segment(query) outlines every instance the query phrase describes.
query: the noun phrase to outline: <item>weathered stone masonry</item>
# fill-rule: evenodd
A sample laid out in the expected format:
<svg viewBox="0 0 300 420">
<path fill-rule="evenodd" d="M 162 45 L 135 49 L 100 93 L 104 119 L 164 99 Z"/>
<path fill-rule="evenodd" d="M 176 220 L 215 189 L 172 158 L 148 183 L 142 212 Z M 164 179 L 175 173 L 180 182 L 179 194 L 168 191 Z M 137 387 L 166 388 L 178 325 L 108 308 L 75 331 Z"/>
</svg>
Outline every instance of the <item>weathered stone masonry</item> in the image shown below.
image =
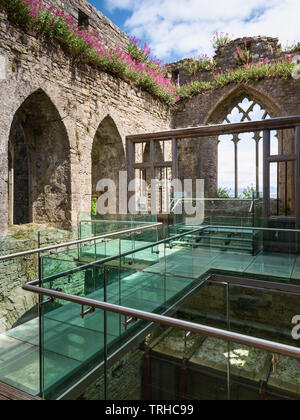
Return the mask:
<svg viewBox="0 0 300 420">
<path fill-rule="evenodd" d="M 15 27 L 8 21 L 5 13 L 1 9 L 0 14 L 0 98 L 1 121 L 0 126 L 0 235 L 7 235 L 7 227 L 13 218 L 16 223 L 43 222 L 59 225 L 77 224 L 78 211 L 90 211 L 92 190 L 92 156 L 99 156 L 98 172 L 93 176 L 101 178 L 115 172 L 119 168 L 125 169 L 125 136 L 130 133 L 166 129 L 170 128 L 170 111 L 168 107 L 148 94 L 111 75 L 92 68 L 79 67 L 62 50 L 56 42 L 38 38 Z M 23 293 L 21 285 L 37 275 L 35 262 L 24 264 L 20 260 L 1 264 L 0 309 L 0 331 L 8 329 L 36 304 L 36 297 Z M 75 11 L 78 5 L 92 17 L 89 23 L 99 28 L 109 45 L 127 49 L 128 37 L 88 3 L 75 1 L 65 3 L 69 11 L 71 3 Z M 1 254 L 37 247 L 37 241 L 16 240 L 12 237 L 7 241 L 1 242 Z M 114 141 L 118 141 L 118 154 L 114 153 Z M 27 215 L 23 210 L 28 204 L 31 210 Z M 29 180 L 21 169 L 28 168 Z M 15 176 L 15 191 L 11 193 L 11 187 L 14 183 Z M 15 163 L 15 172 L 10 170 Z"/>
<path fill-rule="evenodd" d="M 180 103 L 172 115 L 174 128 L 197 126 L 201 125 L 222 123 L 227 115 L 245 98 L 253 100 L 269 113 L 270 117 L 276 117 L 300 114 L 300 90 L 298 81 L 291 79 L 287 80 L 279 79 L 267 79 L 256 82 L 241 84 L 233 84 L 202 93 Z M 216 193 L 218 181 L 218 138 L 206 138 L 180 141 L 179 148 L 179 172 L 181 177 L 205 178 L 206 195 L 212 197 Z M 234 57 L 234 53 L 238 47 L 246 42 L 252 54 L 253 59 L 257 61 L 267 58 L 271 60 L 282 59 L 288 55 L 293 56 L 300 54 L 296 52 L 289 54 L 282 52 L 278 39 L 266 37 L 253 37 L 234 40 L 224 47 L 217 50 L 215 57 L 218 72 L 238 68 Z M 172 70 L 177 69 L 182 84 L 193 80 L 212 81 L 213 72 L 203 72 L 192 78 L 188 76 L 183 68 L 182 62 L 172 64 Z"/>
<path fill-rule="evenodd" d="M 0 189 L 1 199 L 1 212 L 0 221 L 3 235 L 5 235 L 8 222 L 8 153 L 9 136 L 14 119 L 18 112 L 26 119 L 21 123 L 29 130 L 34 127 L 37 132 L 27 134 L 32 154 L 36 153 L 38 158 L 32 159 L 32 164 L 39 166 L 35 176 L 33 167 L 31 171 L 33 188 L 38 181 L 38 197 L 31 198 L 34 209 L 33 221 L 66 222 L 76 223 L 79 211 L 90 211 L 91 185 L 91 159 L 93 142 L 100 124 L 108 116 L 112 119 L 122 141 L 125 159 L 125 136 L 131 132 L 151 131 L 170 128 L 170 109 L 147 93 L 139 91 L 125 82 L 97 69 L 76 66 L 64 53 L 56 43 L 38 39 L 15 28 L 6 19 L 5 13 L 1 12 L 1 40 L 0 55 L 5 58 L 6 78 L 0 81 L 1 109 L 1 185 Z M 107 168 L 121 165 L 125 166 L 125 161 L 111 161 L 107 159 L 106 164 Z M 61 215 L 54 214 L 56 208 L 60 208 Z M 36 188 L 31 189 L 36 192 Z"/>
<path fill-rule="evenodd" d="M 19 219 L 25 222 L 49 222 L 59 224 L 76 223 L 78 211 L 90 211 L 91 196 L 95 196 L 95 184 L 98 177 L 111 175 L 117 180 L 118 170 L 126 168 L 125 138 L 127 134 L 222 122 L 229 111 L 244 98 L 253 99 L 274 117 L 299 114 L 300 104 L 300 92 L 297 81 L 277 79 L 242 85 L 231 85 L 200 94 L 171 108 L 145 92 L 141 92 L 120 79 L 94 68 L 75 65 L 56 43 L 27 34 L 11 25 L 7 20 L 5 13 L 1 12 L 1 35 L 0 56 L 4 65 L 1 72 L 4 77 L 0 80 L 1 110 L 1 163 L 0 192 L 1 202 L 0 225 L 4 235 L 8 224 Z M 200 141 L 182 140 L 179 145 L 179 177 L 205 178 L 206 194 L 214 196 L 217 188 L 218 138 L 208 138 Z M 65 4 L 56 0 L 50 3 L 63 8 L 77 18 L 82 11 L 89 19 L 89 25 L 98 29 L 109 46 L 119 46 L 126 51 L 128 43 L 127 36 L 85 1 L 74 0 Z M 246 39 L 255 59 L 264 58 L 276 59 L 282 57 L 277 39 L 257 37 Z M 233 53 L 243 40 L 239 39 L 218 50 L 216 56 L 218 70 L 223 71 L 236 66 Z M 26 157 L 24 164 L 29 168 L 30 179 L 19 178 L 19 184 L 27 183 L 20 198 L 20 191 L 12 188 L 18 177 L 17 167 L 11 172 L 11 166 L 20 162 L 20 154 Z M 29 203 L 29 214 L 21 210 L 19 202 Z M 212 78 L 212 74 L 198 74 L 197 79 Z M 98 169 L 93 163 L 98 160 Z"/>
</svg>

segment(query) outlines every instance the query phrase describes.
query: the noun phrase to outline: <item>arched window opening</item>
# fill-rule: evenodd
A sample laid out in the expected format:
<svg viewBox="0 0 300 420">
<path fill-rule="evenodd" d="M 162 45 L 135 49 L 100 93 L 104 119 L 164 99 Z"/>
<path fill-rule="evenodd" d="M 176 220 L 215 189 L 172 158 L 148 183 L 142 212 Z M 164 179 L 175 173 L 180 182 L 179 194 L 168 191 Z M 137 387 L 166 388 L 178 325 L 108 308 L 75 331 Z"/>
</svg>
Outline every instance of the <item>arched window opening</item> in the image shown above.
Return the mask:
<svg viewBox="0 0 300 420">
<path fill-rule="evenodd" d="M 42 90 L 38 90 L 28 97 L 15 114 L 10 132 L 8 153 L 9 169 L 9 220 L 10 224 L 44 223 L 65 226 L 70 223 L 71 211 L 70 149 L 66 130 L 59 114 L 51 100 Z"/>
<path fill-rule="evenodd" d="M 92 199 L 95 200 L 99 198 L 105 191 L 97 191 L 97 185 L 100 180 L 105 179 L 109 179 L 115 182 L 117 193 L 117 209 L 118 211 L 119 193 L 119 172 L 126 170 L 126 163 L 123 142 L 115 123 L 111 117 L 107 116 L 101 123 L 98 128 L 93 143 L 91 158 L 92 162 Z"/>
<path fill-rule="evenodd" d="M 30 190 L 29 183 L 29 165 L 27 141 L 22 126 L 16 122 L 11 134 L 11 140 L 9 146 L 9 177 L 10 199 L 10 224 L 20 225 L 30 223 L 32 220 L 32 212 L 30 211 L 29 190 Z"/>
<path fill-rule="evenodd" d="M 263 182 L 262 143 L 263 133 L 247 133 L 235 134 L 232 136 L 219 136 L 218 171 L 218 185 L 219 191 L 227 191 L 229 195 L 236 198 L 240 197 L 247 198 L 253 194 L 262 196 Z M 264 109 L 255 101 L 246 97 L 232 108 L 230 112 L 224 119 L 224 123 L 236 123 L 250 121 L 264 120 L 270 118 L 269 112 Z M 277 132 L 272 137 L 272 152 L 277 154 L 278 148 Z M 229 142 L 233 143 L 229 146 Z"/>
</svg>

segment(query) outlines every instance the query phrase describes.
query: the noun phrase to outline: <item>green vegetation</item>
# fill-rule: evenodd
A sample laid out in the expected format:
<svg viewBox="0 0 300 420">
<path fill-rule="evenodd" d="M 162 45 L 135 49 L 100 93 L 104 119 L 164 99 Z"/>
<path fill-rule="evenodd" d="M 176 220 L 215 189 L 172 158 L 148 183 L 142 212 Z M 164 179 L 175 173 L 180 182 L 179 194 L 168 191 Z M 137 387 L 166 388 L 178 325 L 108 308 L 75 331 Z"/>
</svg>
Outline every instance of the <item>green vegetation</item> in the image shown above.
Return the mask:
<svg viewBox="0 0 300 420">
<path fill-rule="evenodd" d="M 218 188 L 217 194 L 217 198 L 228 199 L 230 198 L 230 194 L 231 190 L 227 188 L 223 188 L 222 187 Z"/>
<path fill-rule="evenodd" d="M 212 82 L 195 81 L 179 87 L 167 77 L 167 66 L 163 66 L 160 60 L 151 58 L 151 49 L 145 44 L 135 38 L 130 39 L 127 53 L 123 52 L 120 48 L 112 49 L 101 43 L 98 32 L 78 27 L 73 17 L 60 10 L 48 6 L 41 0 L 0 0 L 0 7 L 5 8 L 7 12 L 9 20 L 19 27 L 33 31 L 47 38 L 55 39 L 61 44 L 65 52 L 73 58 L 74 62 L 101 69 L 149 92 L 167 104 L 173 105 L 178 101 L 203 92 L 233 84 L 256 82 L 264 79 L 279 78 L 286 80 L 291 78 L 296 65 L 290 57 L 275 61 L 266 59 L 257 63 L 251 63 L 252 56 L 246 43 L 235 52 L 237 62 L 240 67 L 224 72 L 213 74 L 216 68 L 216 62 L 204 55 L 199 59 L 193 58 L 185 61 L 184 66 L 189 75 L 193 77 L 202 72 L 212 72 Z M 231 40 L 230 34 L 216 34 L 212 42 L 215 49 L 226 46 Z M 16 71 L 16 63 L 12 63 L 13 70 Z"/>
<path fill-rule="evenodd" d="M 202 57 L 197 60 L 195 57 L 190 58 L 185 60 L 183 65 L 186 72 L 189 76 L 193 77 L 202 72 L 210 72 L 215 70 L 216 68 L 216 61 L 208 57 L 203 55 Z"/>
</svg>

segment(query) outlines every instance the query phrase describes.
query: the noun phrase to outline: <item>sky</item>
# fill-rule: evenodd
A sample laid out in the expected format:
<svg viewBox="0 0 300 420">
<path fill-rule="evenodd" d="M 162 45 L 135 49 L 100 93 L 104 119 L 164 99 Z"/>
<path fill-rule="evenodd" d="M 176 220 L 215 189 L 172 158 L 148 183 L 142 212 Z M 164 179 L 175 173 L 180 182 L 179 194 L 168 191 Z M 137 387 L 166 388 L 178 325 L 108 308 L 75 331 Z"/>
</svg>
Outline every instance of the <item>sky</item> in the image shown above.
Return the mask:
<svg viewBox="0 0 300 420">
<path fill-rule="evenodd" d="M 89 0 L 93 5 L 101 11 L 123 30 L 130 35 L 134 35 L 146 42 L 152 47 L 153 54 L 166 62 L 175 61 L 186 57 L 197 56 L 203 53 L 213 55 L 211 40 L 216 32 L 228 32 L 234 39 L 242 36 L 265 35 L 279 37 L 283 46 L 294 43 L 295 39 L 300 41 L 300 4 L 299 0 L 249 0 L 245 1 L 239 0 L 183 0 L 179 1 L 173 0 Z"/>
<path fill-rule="evenodd" d="M 261 35 L 278 37 L 283 47 L 290 46 L 300 41 L 300 0 L 249 0 L 245 1 L 237 0 L 183 0 L 179 1 L 171 0 L 89 0 L 92 4 L 106 15 L 110 20 L 127 33 L 145 41 L 152 49 L 152 55 L 161 59 L 165 62 L 172 62 L 193 56 L 199 57 L 202 53 L 213 57 L 214 52 L 211 41 L 216 32 L 229 33 L 232 39 L 244 36 L 254 36 Z M 239 144 L 239 183 L 241 189 L 251 185 L 255 186 L 255 141 L 244 135 Z M 220 143 L 219 176 L 221 180 L 218 185 L 233 189 L 234 182 L 233 165 L 233 144 L 228 136 Z M 261 110 L 257 109 L 252 116 L 253 119 L 261 119 Z M 276 170 L 272 169 L 273 188 L 277 185 L 276 176 Z M 233 112 L 231 122 L 239 121 L 240 115 Z M 274 142 L 276 148 L 276 138 Z"/>
</svg>

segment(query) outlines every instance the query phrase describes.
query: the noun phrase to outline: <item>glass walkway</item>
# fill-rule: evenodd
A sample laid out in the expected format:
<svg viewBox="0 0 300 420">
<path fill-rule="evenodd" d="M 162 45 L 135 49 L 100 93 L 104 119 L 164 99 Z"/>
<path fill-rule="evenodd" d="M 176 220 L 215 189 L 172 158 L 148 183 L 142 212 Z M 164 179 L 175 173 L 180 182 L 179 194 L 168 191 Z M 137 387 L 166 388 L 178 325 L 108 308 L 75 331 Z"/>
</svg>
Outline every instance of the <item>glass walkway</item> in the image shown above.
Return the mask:
<svg viewBox="0 0 300 420">
<path fill-rule="evenodd" d="M 192 228 L 180 225 L 162 229 L 153 229 L 121 235 L 117 238 L 106 239 L 71 247 L 41 256 L 41 285 L 45 288 L 95 300 L 99 302 L 106 302 L 151 313 L 181 316 L 188 319 L 228 328 L 228 309 L 226 305 L 230 300 L 223 284 L 213 286 L 220 288 L 219 302 L 222 308 L 208 313 L 206 307 L 201 307 L 201 293 L 206 300 L 208 287 L 212 286 L 209 279 L 212 274 L 234 275 L 276 283 L 300 284 L 300 256 L 293 252 L 289 252 L 284 245 L 292 239 L 295 244 L 295 231 L 286 231 L 248 227 L 207 225 Z M 42 395 L 49 399 L 57 399 L 88 374 L 103 363 L 104 359 L 112 355 L 149 327 L 146 321 L 129 322 L 124 316 L 115 313 L 98 310 L 85 314 L 78 304 L 61 300 L 47 303 L 46 297 L 38 316 L 0 335 L 0 381 L 33 395 Z M 260 320 L 257 314 L 248 314 L 249 327 L 254 335 L 291 344 L 287 334 L 293 312 L 292 308 L 286 312 L 279 337 L 274 326 Z M 185 303 L 197 295 L 200 305 L 197 311 L 185 308 Z M 289 298 L 298 306 L 298 294 Z M 244 332 L 236 321 L 235 331 Z M 271 296 L 271 292 L 264 291 L 263 295 Z M 286 252 L 278 252 L 278 246 Z"/>
</svg>

